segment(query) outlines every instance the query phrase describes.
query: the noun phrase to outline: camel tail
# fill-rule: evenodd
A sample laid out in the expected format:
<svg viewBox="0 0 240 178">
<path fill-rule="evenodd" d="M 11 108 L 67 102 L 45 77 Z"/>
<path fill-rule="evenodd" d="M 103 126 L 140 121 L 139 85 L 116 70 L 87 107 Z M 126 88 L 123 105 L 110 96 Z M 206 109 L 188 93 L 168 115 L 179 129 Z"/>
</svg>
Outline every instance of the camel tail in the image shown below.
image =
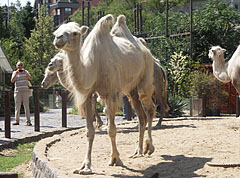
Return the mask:
<svg viewBox="0 0 240 178">
<path fill-rule="evenodd" d="M 165 112 L 167 113 L 169 111 L 168 100 L 168 96 L 167 92 L 168 84 L 167 75 L 164 69 L 161 67 L 162 73 L 163 71 L 163 76 L 165 81 L 164 90 L 164 98 Z"/>
</svg>

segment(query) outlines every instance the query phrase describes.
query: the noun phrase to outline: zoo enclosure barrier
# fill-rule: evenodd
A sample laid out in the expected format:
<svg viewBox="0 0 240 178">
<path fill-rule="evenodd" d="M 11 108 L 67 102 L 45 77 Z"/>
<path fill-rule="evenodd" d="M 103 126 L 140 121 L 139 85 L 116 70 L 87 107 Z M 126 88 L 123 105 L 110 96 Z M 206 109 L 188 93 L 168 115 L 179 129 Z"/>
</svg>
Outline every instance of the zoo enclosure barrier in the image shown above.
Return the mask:
<svg viewBox="0 0 240 178">
<path fill-rule="evenodd" d="M 6 89 L 4 91 L 4 116 L 5 120 L 4 124 L 5 132 L 5 138 L 7 138 L 11 139 L 11 99 L 11 91 Z M 34 131 L 36 132 L 40 132 L 40 104 L 39 93 L 40 87 L 38 86 L 32 86 L 29 88 L 33 90 L 34 109 Z M 62 104 L 62 127 L 67 127 L 67 94 L 66 90 L 61 90 Z"/>
</svg>

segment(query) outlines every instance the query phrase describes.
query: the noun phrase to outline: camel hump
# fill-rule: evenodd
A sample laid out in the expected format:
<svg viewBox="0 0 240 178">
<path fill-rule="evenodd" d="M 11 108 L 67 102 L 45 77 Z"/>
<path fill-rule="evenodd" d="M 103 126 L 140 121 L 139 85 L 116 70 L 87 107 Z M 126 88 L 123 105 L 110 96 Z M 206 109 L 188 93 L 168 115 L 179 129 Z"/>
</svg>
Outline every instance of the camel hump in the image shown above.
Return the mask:
<svg viewBox="0 0 240 178">
<path fill-rule="evenodd" d="M 102 17 L 98 22 L 98 23 L 103 24 L 107 23 L 108 24 L 113 23 L 114 19 L 113 15 L 112 14 L 108 14 L 108 15 Z"/>
<path fill-rule="evenodd" d="M 126 24 L 126 17 L 123 15 L 119 15 L 117 18 L 117 23 L 121 24 L 122 23 Z"/>
</svg>

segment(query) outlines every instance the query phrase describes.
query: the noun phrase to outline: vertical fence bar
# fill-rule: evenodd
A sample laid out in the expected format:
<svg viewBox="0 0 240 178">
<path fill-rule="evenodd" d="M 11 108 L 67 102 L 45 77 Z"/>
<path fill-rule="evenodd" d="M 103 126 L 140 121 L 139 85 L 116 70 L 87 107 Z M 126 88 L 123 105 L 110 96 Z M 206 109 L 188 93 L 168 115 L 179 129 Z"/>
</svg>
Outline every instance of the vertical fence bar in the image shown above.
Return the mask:
<svg viewBox="0 0 240 178">
<path fill-rule="evenodd" d="M 137 32 L 139 32 L 139 4 L 136 5 L 137 9 L 136 8 L 137 12 L 137 16 L 136 14 L 137 17 L 136 19 L 137 21 Z"/>
<path fill-rule="evenodd" d="M 10 116 L 11 118 L 10 111 L 10 90 L 5 90 L 5 104 L 4 102 L 5 106 L 4 110 L 5 120 L 5 138 L 11 138 L 11 129 L 10 124 L 11 120 Z"/>
<path fill-rule="evenodd" d="M 207 100 L 206 95 L 204 92 L 202 95 L 202 117 L 206 117 L 206 98 Z"/>
<path fill-rule="evenodd" d="M 166 14 L 165 29 L 165 35 L 167 39 L 169 37 L 168 24 L 168 13 L 169 11 L 168 0 L 166 0 Z M 166 45 L 165 50 L 165 55 L 167 61 L 168 58 L 168 48 Z"/>
<path fill-rule="evenodd" d="M 34 105 L 34 127 L 35 131 L 40 131 L 40 114 L 39 99 L 39 86 L 31 86 L 30 89 L 33 89 Z"/>
<path fill-rule="evenodd" d="M 192 11 L 193 9 L 192 4 L 192 0 L 190 0 L 190 57 L 192 60 L 192 54 L 193 40 L 193 22 Z"/>
<path fill-rule="evenodd" d="M 84 1 L 82 1 L 82 25 L 84 25 L 84 7 L 85 9 L 84 5 Z"/>
<path fill-rule="evenodd" d="M 62 127 L 67 127 L 67 106 L 66 91 L 64 90 L 61 91 L 62 99 Z"/>
<path fill-rule="evenodd" d="M 240 115 L 240 102 L 239 95 L 237 95 L 236 98 L 236 117 L 239 117 Z"/>
<path fill-rule="evenodd" d="M 137 6 L 135 4 L 134 13 L 134 25 L 135 29 L 134 27 L 135 34 L 137 31 Z"/>
<path fill-rule="evenodd" d="M 140 22 L 140 31 L 142 35 L 143 30 L 142 17 L 142 3 L 141 5 L 140 3 L 139 8 Z"/>
<path fill-rule="evenodd" d="M 90 24 L 90 1 L 88 1 L 87 12 L 87 25 L 89 28 Z"/>
</svg>

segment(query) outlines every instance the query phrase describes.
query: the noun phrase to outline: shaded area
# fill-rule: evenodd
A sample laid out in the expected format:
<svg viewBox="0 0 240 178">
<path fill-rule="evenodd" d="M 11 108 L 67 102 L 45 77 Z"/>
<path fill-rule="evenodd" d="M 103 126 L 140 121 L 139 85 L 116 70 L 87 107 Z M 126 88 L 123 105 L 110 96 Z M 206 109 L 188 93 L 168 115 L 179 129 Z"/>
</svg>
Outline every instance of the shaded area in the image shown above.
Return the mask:
<svg viewBox="0 0 240 178">
<path fill-rule="evenodd" d="M 169 162 L 162 162 L 157 164 L 150 167 L 145 170 L 137 170 L 124 166 L 123 165 L 124 168 L 129 170 L 129 171 L 142 173 L 146 178 L 154 178 L 158 176 L 160 178 L 182 178 L 203 177 L 207 177 L 207 175 L 199 175 L 194 172 L 197 171 L 197 170 L 203 168 L 206 163 L 212 160 L 212 158 L 196 157 L 186 157 L 183 155 L 178 155 L 174 156 L 168 155 L 164 155 L 160 156 L 165 160 Z M 116 174 L 111 175 L 115 177 L 134 178 L 140 177 L 142 178 L 144 176 L 132 176 Z M 150 175 L 152 176 L 145 176 L 147 175 L 151 174 Z"/>
</svg>

